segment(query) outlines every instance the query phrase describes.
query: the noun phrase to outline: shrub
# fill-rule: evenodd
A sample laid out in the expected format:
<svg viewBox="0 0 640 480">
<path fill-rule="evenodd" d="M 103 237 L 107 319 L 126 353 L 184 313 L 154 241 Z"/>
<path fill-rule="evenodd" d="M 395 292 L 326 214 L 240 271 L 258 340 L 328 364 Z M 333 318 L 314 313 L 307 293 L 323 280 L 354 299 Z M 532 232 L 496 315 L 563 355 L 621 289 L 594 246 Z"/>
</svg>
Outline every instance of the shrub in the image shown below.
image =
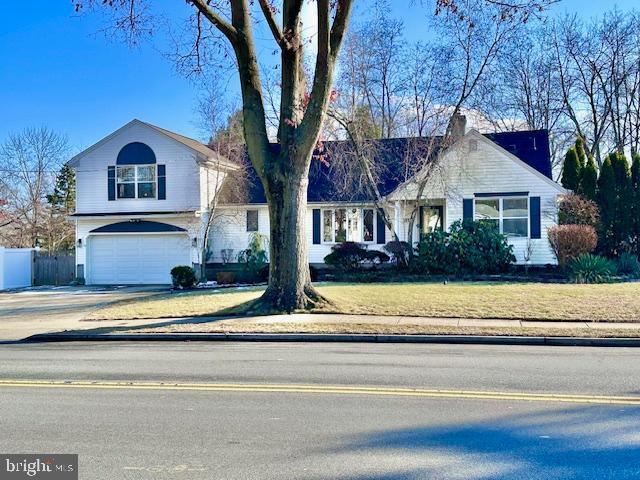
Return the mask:
<svg viewBox="0 0 640 480">
<path fill-rule="evenodd" d="M 410 257 L 412 253 L 412 249 L 411 245 L 407 242 L 403 241 L 390 241 L 383 246 L 383 250 L 389 254 L 395 261 L 397 266 L 402 267 L 408 266 Z"/>
<path fill-rule="evenodd" d="M 250 237 L 247 249 L 240 251 L 238 255 L 238 262 L 244 265 L 245 270 L 252 279 L 259 279 L 260 272 L 268 262 L 268 256 L 266 251 L 267 239 L 264 235 L 254 232 Z"/>
<path fill-rule="evenodd" d="M 356 242 L 344 242 L 336 244 L 332 248 L 332 252 L 324 258 L 325 263 L 345 272 L 351 272 L 359 270 L 361 266 L 365 265 L 374 266 L 379 264 L 388 262 L 390 258 L 386 253 L 374 250 L 368 250 L 366 246 Z"/>
<path fill-rule="evenodd" d="M 218 284 L 223 284 L 221 285 L 230 284 L 234 284 L 236 280 L 235 277 L 235 272 L 223 271 L 222 272 L 218 272 L 216 275 L 216 280 Z"/>
<path fill-rule="evenodd" d="M 70 283 L 71 286 L 84 286 L 86 282 L 84 277 L 75 277 Z"/>
<path fill-rule="evenodd" d="M 605 283 L 610 281 L 612 276 L 616 270 L 616 266 L 614 262 L 604 257 L 588 254 L 583 254 L 573 259 L 568 264 L 570 280 L 576 283 L 590 284 L 595 283 Z"/>
<path fill-rule="evenodd" d="M 593 227 L 597 227 L 599 219 L 599 209 L 597 204 L 593 201 L 587 199 L 580 195 L 574 194 L 570 194 L 562 197 L 559 204 L 558 220 L 560 225 L 588 225 Z"/>
<path fill-rule="evenodd" d="M 619 275 L 638 276 L 640 273 L 640 262 L 636 256 L 632 254 L 627 252 L 623 252 L 617 259 L 617 272 Z"/>
<path fill-rule="evenodd" d="M 455 221 L 448 232 L 436 230 L 424 236 L 418 247 L 418 258 L 416 264 L 418 269 L 432 273 L 452 274 L 469 273 L 498 273 L 506 271 L 512 263 L 516 260 L 513 254 L 513 247 L 507 243 L 506 237 L 498 232 L 494 226 L 487 221 Z"/>
<path fill-rule="evenodd" d="M 174 287 L 186 288 L 190 288 L 194 286 L 197 282 L 196 273 L 192 267 L 188 266 L 177 266 L 172 268 L 170 273 L 172 278 L 172 283 Z"/>
<path fill-rule="evenodd" d="M 548 228 L 548 237 L 551 248 L 560 266 L 564 267 L 573 259 L 581 255 L 593 252 L 597 245 L 597 234 L 594 227 L 586 225 L 561 225 Z"/>
</svg>

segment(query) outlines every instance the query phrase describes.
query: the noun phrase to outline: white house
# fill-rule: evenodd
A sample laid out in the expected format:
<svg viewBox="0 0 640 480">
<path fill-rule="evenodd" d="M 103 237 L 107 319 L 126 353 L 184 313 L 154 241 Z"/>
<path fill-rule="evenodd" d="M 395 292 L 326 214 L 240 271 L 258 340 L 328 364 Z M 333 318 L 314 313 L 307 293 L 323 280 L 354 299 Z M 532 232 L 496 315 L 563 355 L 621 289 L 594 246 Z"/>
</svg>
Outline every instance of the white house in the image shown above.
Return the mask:
<svg viewBox="0 0 640 480">
<path fill-rule="evenodd" d="M 134 120 L 70 160 L 77 174 L 76 239 L 77 273 L 90 284 L 170 283 L 169 270 L 176 265 L 200 263 L 203 232 L 211 198 L 236 165 L 217 156 L 215 152 L 199 142 L 138 120 Z M 425 181 L 421 182 L 423 172 L 408 177 L 407 162 L 416 161 L 409 146 L 414 141 L 425 142 L 429 139 L 400 139 L 382 140 L 376 154 L 383 166 L 379 175 L 378 188 L 383 198 L 383 206 L 401 240 L 406 240 L 412 212 L 418 213 L 412 238 L 417 241 L 421 233 L 436 228 L 447 228 L 456 220 L 464 218 L 491 218 L 514 246 L 517 261 L 538 264 L 555 263 L 547 238 L 547 228 L 557 222 L 557 197 L 567 192 L 552 180 L 547 131 L 514 132 L 486 135 L 471 130 L 456 138 Z M 379 248 L 392 238 L 369 195 L 356 189 L 338 191 L 330 162 L 312 162 L 308 192 L 307 239 L 310 263 L 321 263 L 337 241 L 358 241 Z M 253 171 L 245 203 L 217 207 L 208 247 L 208 262 L 236 261 L 237 253 L 246 247 L 252 232 L 269 235 L 269 217 L 264 192 Z M 336 148 L 326 150 L 339 155 L 342 142 L 333 142 Z"/>
</svg>

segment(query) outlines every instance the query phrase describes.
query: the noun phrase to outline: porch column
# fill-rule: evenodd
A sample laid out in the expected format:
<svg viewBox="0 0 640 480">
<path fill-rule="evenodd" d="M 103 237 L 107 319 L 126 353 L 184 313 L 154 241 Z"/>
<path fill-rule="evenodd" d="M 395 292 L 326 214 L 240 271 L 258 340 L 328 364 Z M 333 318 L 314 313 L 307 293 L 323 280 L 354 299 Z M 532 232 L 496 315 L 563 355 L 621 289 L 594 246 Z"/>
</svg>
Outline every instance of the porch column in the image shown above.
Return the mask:
<svg viewBox="0 0 640 480">
<path fill-rule="evenodd" d="M 406 235 L 403 230 L 402 219 L 402 207 L 400 201 L 396 201 L 394 206 L 395 220 L 395 229 L 397 234 L 400 241 L 404 241 L 406 239 Z"/>
</svg>

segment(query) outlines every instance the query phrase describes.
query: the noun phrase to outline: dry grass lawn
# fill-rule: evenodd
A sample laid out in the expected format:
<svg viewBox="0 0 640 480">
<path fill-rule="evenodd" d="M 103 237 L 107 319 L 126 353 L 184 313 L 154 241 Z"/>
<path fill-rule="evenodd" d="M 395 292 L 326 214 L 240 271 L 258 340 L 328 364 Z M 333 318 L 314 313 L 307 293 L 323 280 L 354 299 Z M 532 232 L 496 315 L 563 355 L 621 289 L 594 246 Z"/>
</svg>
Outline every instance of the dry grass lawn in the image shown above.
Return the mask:
<svg viewBox="0 0 640 480">
<path fill-rule="evenodd" d="M 594 285 L 516 283 L 459 282 L 446 285 L 431 283 L 357 284 L 319 284 L 318 288 L 321 293 L 334 302 L 334 306 L 324 307 L 320 313 L 336 313 L 491 319 L 612 321 L 634 322 L 640 320 L 640 283 L 627 283 Z M 200 316 L 211 316 L 242 312 L 247 309 L 249 302 L 259 297 L 263 288 L 239 288 L 220 290 L 202 290 L 164 294 L 139 300 L 116 303 L 94 311 L 89 318 L 94 320 L 105 319 L 169 318 Z"/>
<path fill-rule="evenodd" d="M 595 338 L 635 338 L 640 337 L 640 328 L 624 329 L 551 328 L 523 327 L 463 327 L 428 325 L 402 325 L 355 323 L 258 323 L 248 322 L 236 323 L 232 320 L 217 321 L 200 323 L 184 323 L 155 327 L 131 329 L 117 332 L 138 334 L 149 333 L 179 333 L 186 334 L 219 333 L 302 333 L 325 334 L 363 334 L 382 335 L 386 334 L 421 335 L 471 335 L 506 336 L 582 337 Z"/>
</svg>

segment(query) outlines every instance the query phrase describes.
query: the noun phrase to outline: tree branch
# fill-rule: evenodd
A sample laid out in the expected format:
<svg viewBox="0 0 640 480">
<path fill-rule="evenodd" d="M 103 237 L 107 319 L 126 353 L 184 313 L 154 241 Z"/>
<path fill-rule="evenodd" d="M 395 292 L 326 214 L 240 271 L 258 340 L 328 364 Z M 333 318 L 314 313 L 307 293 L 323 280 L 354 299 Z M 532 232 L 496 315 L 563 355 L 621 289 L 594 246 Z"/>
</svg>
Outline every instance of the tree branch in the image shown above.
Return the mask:
<svg viewBox="0 0 640 480">
<path fill-rule="evenodd" d="M 259 0 L 259 3 L 262 10 L 264 16 L 275 39 L 279 46 L 283 49 L 290 47 L 289 43 L 284 36 L 281 30 L 276 21 L 274 13 L 275 8 L 269 3 L 269 0 Z"/>
<path fill-rule="evenodd" d="M 224 34 L 233 45 L 237 40 L 237 33 L 236 29 L 211 8 L 209 6 L 207 0 L 188 0 L 197 8 L 199 12 L 207 18 L 220 32 Z"/>
</svg>

